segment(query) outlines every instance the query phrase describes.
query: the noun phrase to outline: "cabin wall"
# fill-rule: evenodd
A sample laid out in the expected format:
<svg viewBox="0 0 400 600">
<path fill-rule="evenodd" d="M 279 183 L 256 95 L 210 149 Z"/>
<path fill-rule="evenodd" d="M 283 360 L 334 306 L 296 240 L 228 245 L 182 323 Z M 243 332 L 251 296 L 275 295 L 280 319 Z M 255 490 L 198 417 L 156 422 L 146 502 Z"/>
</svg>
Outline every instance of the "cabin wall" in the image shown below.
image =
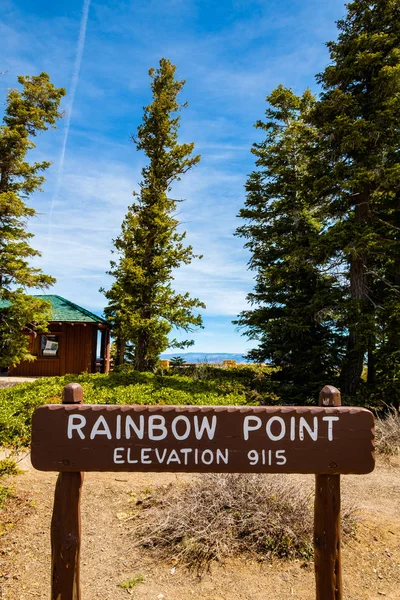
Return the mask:
<svg viewBox="0 0 400 600">
<path fill-rule="evenodd" d="M 85 326 L 81 325 L 67 325 L 67 338 L 65 360 L 64 373 L 71 373 L 92 372 L 92 343 L 93 337 L 97 332 L 97 328 L 90 325 Z"/>
<path fill-rule="evenodd" d="M 41 334 L 34 335 L 29 333 L 29 347 L 31 354 L 37 357 L 33 362 L 25 361 L 17 366 L 9 369 L 10 376 L 48 376 L 63 375 L 67 373 L 95 372 L 96 358 L 97 325 L 75 323 L 73 326 L 71 323 L 59 324 L 50 324 L 49 329 L 49 334 L 59 335 L 59 349 L 57 357 L 45 357 L 40 355 Z"/>
</svg>

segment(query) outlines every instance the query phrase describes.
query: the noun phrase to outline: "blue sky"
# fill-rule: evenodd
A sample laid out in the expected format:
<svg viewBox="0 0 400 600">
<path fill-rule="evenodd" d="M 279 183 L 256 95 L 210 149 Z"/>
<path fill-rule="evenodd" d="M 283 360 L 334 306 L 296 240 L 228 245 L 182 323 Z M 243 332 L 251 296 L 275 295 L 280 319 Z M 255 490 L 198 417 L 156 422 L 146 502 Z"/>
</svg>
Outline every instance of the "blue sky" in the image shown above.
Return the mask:
<svg viewBox="0 0 400 600">
<path fill-rule="evenodd" d="M 165 56 L 177 65 L 177 76 L 187 82 L 180 99 L 190 101 L 181 118 L 181 141 L 193 141 L 203 160 L 173 189 L 173 197 L 185 199 L 180 207 L 180 218 L 189 242 L 204 258 L 176 271 L 175 288 L 201 298 L 208 305 L 204 315 L 205 328 L 191 336 L 195 341 L 194 352 L 244 352 L 253 346 L 230 322 L 246 307 L 246 294 L 253 288 L 253 274 L 247 270 L 248 255 L 241 239 L 232 235 L 239 223 L 236 216 L 244 201 L 244 184 L 254 165 L 250 147 L 260 137 L 252 125 L 265 114 L 265 98 L 280 82 L 300 93 L 307 86 L 318 93 L 314 77 L 329 61 L 325 42 L 336 37 L 335 21 L 345 15 L 343 1 L 299 0 L 235 0 L 229 1 L 189 0 L 63 0 L 21 0 L 17 2 L 3 0 L 0 26 L 1 56 L 0 100 L 3 104 L 8 89 L 15 86 L 17 76 L 47 71 L 56 85 L 68 88 L 63 105 L 67 115 L 57 129 L 38 136 L 35 157 L 53 161 L 42 193 L 35 194 L 29 203 L 39 212 L 28 227 L 36 235 L 31 244 L 43 253 L 38 263 L 45 272 L 58 278 L 50 293 L 59 294 L 101 315 L 105 302 L 98 288 L 111 286 L 112 280 L 105 274 L 111 255 L 112 239 L 117 236 L 133 190 L 138 188 L 144 157 L 129 140 L 142 119 L 142 107 L 150 100 L 149 69 Z"/>
</svg>

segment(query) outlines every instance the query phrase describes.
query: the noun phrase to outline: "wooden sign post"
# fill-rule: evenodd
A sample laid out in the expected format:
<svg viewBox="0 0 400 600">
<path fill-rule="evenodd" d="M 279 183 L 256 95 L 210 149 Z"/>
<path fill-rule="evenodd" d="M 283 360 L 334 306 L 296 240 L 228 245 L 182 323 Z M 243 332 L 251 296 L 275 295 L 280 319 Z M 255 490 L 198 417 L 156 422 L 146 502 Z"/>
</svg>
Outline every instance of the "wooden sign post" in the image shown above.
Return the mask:
<svg viewBox="0 0 400 600">
<path fill-rule="evenodd" d="M 314 558 L 316 585 L 316 600 L 342 600 L 341 538 L 340 525 L 340 510 L 341 506 L 340 483 L 340 475 L 332 474 L 318 474 L 315 479 L 314 528 Z M 332 407 L 341 406 L 341 396 L 339 391 L 331 386 L 325 386 L 320 394 L 319 401 L 320 406 Z"/>
<path fill-rule="evenodd" d="M 139 406 L 82 405 L 82 387 L 74 383 L 65 387 L 62 405 L 44 405 L 35 410 L 32 422 L 32 465 L 39 470 L 60 472 L 57 483 L 52 524 L 52 600 L 80 600 L 79 574 L 80 526 L 80 496 L 84 471 L 209 472 L 236 473 L 308 473 L 316 475 L 315 517 L 314 534 L 317 600 L 342 600 L 340 550 L 340 474 L 352 473 L 363 474 L 371 472 L 374 467 L 373 429 L 374 421 L 372 413 L 366 409 L 340 406 L 340 392 L 329 385 L 321 391 L 319 407 Z"/>
<path fill-rule="evenodd" d="M 80 583 L 80 561 L 81 527 L 80 503 L 83 480 L 83 472 L 59 472 L 56 485 L 53 512 L 51 524 L 51 600 L 81 600 Z M 83 388 L 78 384 L 68 384 L 63 390 L 63 404 L 75 407 L 83 403 Z"/>
</svg>

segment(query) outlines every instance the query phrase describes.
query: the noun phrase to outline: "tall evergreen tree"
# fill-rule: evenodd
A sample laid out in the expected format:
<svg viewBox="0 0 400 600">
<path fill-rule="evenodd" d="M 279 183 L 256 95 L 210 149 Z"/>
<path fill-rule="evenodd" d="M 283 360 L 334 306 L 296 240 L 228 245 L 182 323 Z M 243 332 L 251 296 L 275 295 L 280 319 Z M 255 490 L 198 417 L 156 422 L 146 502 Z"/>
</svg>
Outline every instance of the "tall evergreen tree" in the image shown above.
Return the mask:
<svg viewBox="0 0 400 600">
<path fill-rule="evenodd" d="M 238 228 L 237 234 L 247 239 L 245 246 L 251 251 L 250 268 L 256 272 L 254 291 L 247 296 L 252 308 L 241 313 L 237 322 L 251 339 L 257 340 L 259 345 L 248 354 L 258 362 L 271 361 L 281 368 L 277 375 L 280 381 L 279 394 L 285 401 L 304 403 L 306 398 L 314 396 L 325 383 L 334 379 L 340 356 L 340 345 L 333 319 L 336 299 L 331 295 L 331 288 L 339 295 L 340 289 L 333 276 L 319 271 L 317 245 L 322 226 L 320 216 L 311 194 L 308 169 L 309 160 L 316 143 L 316 131 L 307 122 L 315 101 L 308 89 L 300 98 L 289 89 L 279 86 L 267 99 L 266 122 L 256 122 L 256 127 L 265 133 L 265 140 L 253 145 L 252 152 L 255 156 L 257 169 L 250 176 L 246 185 L 246 202 L 239 214 L 247 223 Z"/>
<path fill-rule="evenodd" d="M 105 312 L 112 324 L 119 351 L 119 362 L 123 362 L 127 341 L 133 344 L 136 369 L 143 371 L 153 367 L 160 353 L 169 346 L 183 347 L 193 342 L 168 342 L 168 335 L 174 327 L 189 331 L 194 327 L 202 326 L 201 316 L 193 312 L 204 306 L 198 299 L 190 297 L 189 293 L 179 294 L 172 289 L 173 270 L 184 264 L 190 264 L 195 256 L 191 246 L 184 246 L 185 233 L 178 232 L 179 221 L 176 217 L 177 201 L 169 196 L 172 184 L 199 162 L 201 156 L 193 155 L 194 143 L 178 144 L 179 110 L 183 106 L 179 104 L 178 96 L 185 82 L 175 80 L 175 67 L 169 60 L 162 58 L 158 69 L 150 69 L 149 74 L 152 80 L 153 102 L 144 108 L 144 117 L 134 141 L 138 150 L 143 150 L 150 162 L 142 170 L 142 179 L 139 192 L 133 195 L 138 199 L 129 208 L 122 225 L 121 233 L 114 242 L 118 260 L 111 262 L 110 274 L 115 278 L 114 284 L 105 294 L 109 302 Z"/>
<path fill-rule="evenodd" d="M 348 4 L 346 18 L 338 22 L 339 35 L 337 41 L 328 43 L 332 63 L 317 78 L 324 88 L 312 119 L 319 132 L 319 145 L 323 159 L 316 174 L 318 192 L 328 220 L 329 226 L 321 238 L 327 258 L 340 264 L 347 290 L 342 308 L 344 321 L 348 329 L 346 354 L 341 373 L 342 392 L 351 395 L 357 392 L 365 358 L 368 352 L 369 381 L 374 384 L 376 369 L 385 370 L 382 361 L 400 350 L 400 245 L 399 232 L 400 150 L 400 0 L 355 0 Z M 399 376 L 399 357 L 392 366 Z"/>
<path fill-rule="evenodd" d="M 25 202 L 32 193 L 40 189 L 45 179 L 41 173 L 49 167 L 50 163 L 46 161 L 30 163 L 25 159 L 29 150 L 35 148 L 34 139 L 39 132 L 55 126 L 57 119 L 62 116 L 59 110 L 60 101 L 65 92 L 63 88 L 55 88 L 46 72 L 36 76 L 20 76 L 18 80 L 23 90 L 12 89 L 8 94 L 3 123 L 0 127 L 0 335 L 0 366 L 14 365 L 22 360 L 33 359 L 28 350 L 28 338 L 22 332 L 27 326 L 32 331 L 42 331 L 46 329 L 49 312 L 49 304 L 27 295 L 30 288 L 46 288 L 54 283 L 54 278 L 43 274 L 41 270 L 31 266 L 30 259 L 41 254 L 29 245 L 29 239 L 34 236 L 26 231 L 27 220 L 35 215 L 35 210 L 27 206 Z"/>
</svg>

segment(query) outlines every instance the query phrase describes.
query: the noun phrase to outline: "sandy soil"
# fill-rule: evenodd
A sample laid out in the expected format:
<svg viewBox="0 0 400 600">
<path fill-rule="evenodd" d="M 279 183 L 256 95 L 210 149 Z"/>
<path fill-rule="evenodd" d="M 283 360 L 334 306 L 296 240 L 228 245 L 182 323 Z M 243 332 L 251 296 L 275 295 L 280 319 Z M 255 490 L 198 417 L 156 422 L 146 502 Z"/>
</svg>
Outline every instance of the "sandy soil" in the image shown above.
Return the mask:
<svg viewBox="0 0 400 600">
<path fill-rule="evenodd" d="M 82 505 L 83 532 L 82 553 L 82 600 L 118 600 L 130 597 L 146 600 L 288 600 L 293 598 L 308 600 L 315 597 L 313 566 L 299 561 L 284 563 L 263 563 L 242 559 L 231 560 L 213 567 L 201 580 L 180 566 L 158 561 L 144 550 L 135 548 L 129 522 L 124 519 L 129 510 L 132 490 L 138 492 L 146 487 L 181 479 L 186 476 L 151 474 L 95 474 L 86 474 Z M 343 548 L 344 594 L 345 600 L 400 600 L 400 460 L 389 463 L 380 462 L 372 474 L 365 476 L 343 476 L 342 491 L 344 501 L 353 502 L 360 508 L 361 521 L 356 539 Z M 0 539 L 0 600 L 49 599 L 50 559 L 49 531 L 56 474 L 35 472 L 26 457 L 21 464 L 25 474 L 12 478 L 17 498 L 4 510 L 0 520 L 3 524 Z M 142 574 L 145 580 L 130 591 L 117 587 L 120 582 Z M 296 476 L 307 486 L 313 487 L 313 476 Z"/>
</svg>

